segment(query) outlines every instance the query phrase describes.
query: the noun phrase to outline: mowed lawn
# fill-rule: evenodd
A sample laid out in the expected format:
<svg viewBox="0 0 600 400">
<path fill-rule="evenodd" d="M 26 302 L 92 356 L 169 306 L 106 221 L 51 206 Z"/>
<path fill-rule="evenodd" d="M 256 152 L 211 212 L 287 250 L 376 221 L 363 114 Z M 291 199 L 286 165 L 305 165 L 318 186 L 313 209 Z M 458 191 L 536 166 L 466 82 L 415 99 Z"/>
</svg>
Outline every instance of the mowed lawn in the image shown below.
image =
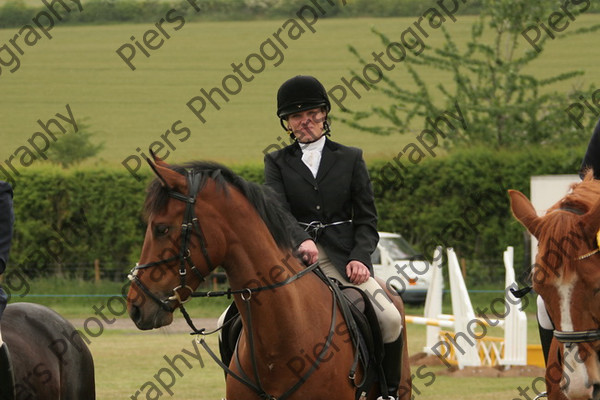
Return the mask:
<svg viewBox="0 0 600 400">
<path fill-rule="evenodd" d="M 25 292 L 15 292 L 14 301 L 35 301 L 51 307 L 72 321 L 86 336 L 95 361 L 98 400 L 130 399 L 139 390 L 138 399 L 156 398 L 157 392 L 147 393 L 155 386 L 163 392 L 163 399 L 172 397 L 161 385 L 159 379 L 170 386 L 172 381 L 169 372 L 175 372 L 165 358 L 172 360 L 179 355 L 185 355 L 186 364 L 180 356 L 176 363 L 182 375 L 177 373 L 170 389 L 173 393 L 172 399 L 201 400 L 216 400 L 224 397 L 224 382 L 222 372 L 202 347 L 192 342 L 193 338 L 181 323 L 151 331 L 141 331 L 134 329 L 123 329 L 123 323 L 129 319 L 117 302 L 111 300 L 111 308 L 107 308 L 108 298 L 100 294 L 116 296 L 123 288 L 124 283 L 108 282 L 95 283 L 79 281 L 68 281 L 60 286 L 55 279 L 45 280 L 38 279 L 31 282 L 26 296 L 21 297 Z M 495 378 L 474 376 L 461 378 L 444 376 L 445 366 L 427 364 L 423 367 L 413 366 L 415 394 L 417 399 L 476 399 L 519 398 L 518 388 L 531 387 L 534 377 L 522 376 Z M 226 298 L 194 299 L 186 307 L 193 318 L 215 319 L 228 304 Z M 407 328 L 409 354 L 414 355 L 422 351 L 425 344 L 425 326 L 409 324 Z M 530 300 L 526 309 L 528 320 L 527 343 L 539 343 L 533 305 Z M 485 309 L 499 294 L 495 292 L 471 293 L 472 305 L 477 309 Z M 423 315 L 423 306 L 407 305 L 407 315 Z M 486 336 L 503 336 L 501 328 L 490 328 Z M 451 312 L 450 299 L 446 295 L 443 312 Z M 207 342 L 216 350 L 216 335 L 207 337 Z M 206 320 L 196 320 L 197 327 L 209 327 Z M 83 297 L 55 297 L 51 295 L 65 294 L 78 295 Z M 102 320 L 96 310 L 104 310 Z M 114 317 L 124 320 L 114 325 Z M 174 316 L 181 321 L 181 314 L 177 311 Z M 459 389 L 469 386 L 468 392 Z M 97 297 L 83 296 L 87 293 Z M 495 286 L 487 289 L 499 289 Z"/>
<path fill-rule="evenodd" d="M 341 84 L 341 78 L 351 79 L 351 70 L 361 74 L 363 68 L 347 48 L 349 44 L 355 45 L 366 60 L 373 61 L 372 52 L 380 53 L 386 49 L 370 30 L 373 26 L 394 40 L 418 18 L 360 19 L 320 19 L 313 25 L 314 33 L 307 30 L 294 41 L 287 35 L 287 28 L 279 35 L 287 48 L 272 37 L 285 20 L 238 22 L 208 22 L 164 23 L 163 28 L 170 37 L 146 58 L 139 48 L 132 62 L 137 69 L 133 72 L 115 52 L 125 43 L 133 43 L 130 37 L 140 40 L 152 24 L 135 24 L 100 26 L 62 26 L 58 22 L 51 32 L 52 40 L 42 36 L 33 47 L 24 45 L 19 69 L 12 74 L 4 66 L 0 75 L 0 118 L 2 125 L 0 136 L 0 163 L 3 163 L 40 128 L 36 120 L 46 121 L 59 113 L 65 115 L 67 103 L 78 121 L 85 120 L 97 134 L 95 140 L 105 143 L 98 160 L 86 163 L 122 168 L 121 163 L 126 157 L 138 154 L 138 148 L 145 153 L 152 142 L 161 141 L 165 147 L 160 154 L 164 156 L 169 152 L 167 162 L 204 158 L 231 164 L 261 163 L 264 149 L 271 144 L 279 144 L 284 136 L 275 114 L 275 97 L 277 89 L 284 80 L 296 74 L 316 75 L 328 88 Z M 595 34 L 548 42 L 546 53 L 530 69 L 539 78 L 576 69 L 586 70 L 586 76 L 556 87 L 566 93 L 572 84 L 592 84 L 600 72 L 600 53 L 589 50 Z M 203 125 L 185 105 L 191 98 L 215 87 L 221 88 L 223 78 L 233 73 L 231 63 L 242 64 L 251 53 L 259 53 L 261 45 L 268 38 L 276 44 L 282 55 L 266 61 L 264 71 L 255 74 L 249 73 L 245 65 L 241 67 L 251 81 L 242 83 L 241 90 L 226 101 L 215 95 L 220 111 L 207 102 Z M 404 144 L 413 141 L 418 130 L 385 138 L 355 131 L 339 123 L 333 123 L 333 139 L 364 148 L 367 159 L 390 158 L 402 150 Z M 354 86 L 362 98 L 358 99 L 349 91 L 345 105 L 353 109 L 365 110 L 374 105 L 387 104 L 387 99 L 373 90 L 368 92 L 358 84 Z M 474 16 L 462 16 L 454 23 L 445 23 L 459 46 L 466 42 Z M 387 75 L 404 87 L 416 87 L 399 62 Z M 422 77 L 433 86 L 437 81 L 452 85 L 447 76 L 440 75 L 433 70 L 421 69 Z M 162 136 L 178 121 L 176 128 L 189 128 L 189 138 L 182 143 L 172 132 L 167 135 L 174 151 Z M 428 27 L 429 38 L 425 39 L 426 44 L 434 47 L 442 44 L 443 32 Z M 569 29 L 590 25 L 598 19 L 595 15 L 582 15 Z M 0 44 L 6 43 L 20 32 L 18 28 L 0 30 Z M 521 51 L 531 48 L 521 37 Z M 336 104 L 331 115 L 339 114 Z M 137 161 L 131 160 L 130 166 L 135 169 Z M 266 48 L 266 53 L 275 54 L 273 49 Z M 20 169 L 20 161 L 12 161 Z"/>
<path fill-rule="evenodd" d="M 195 337 L 181 332 L 174 332 L 167 327 L 156 331 L 144 332 L 132 330 L 105 330 L 102 335 L 90 339 L 90 347 L 95 361 L 97 398 L 103 400 L 162 398 L 169 398 L 181 400 L 217 400 L 224 397 L 225 391 L 223 372 L 210 357 L 200 344 L 194 344 Z M 533 394 L 532 385 L 535 377 L 521 376 L 496 378 L 490 377 L 455 377 L 443 375 L 446 368 L 442 365 L 412 366 L 415 399 L 429 400 L 440 399 L 478 399 L 519 398 L 519 387 L 528 389 L 529 394 Z M 425 326 L 408 325 L 408 329 L 410 354 L 420 351 L 424 344 Z M 206 340 L 214 351 L 218 349 L 216 335 L 211 335 Z M 164 358 L 175 361 L 178 372 Z M 162 396 L 158 396 L 157 389 L 163 392 Z M 541 388 L 539 381 L 534 387 Z"/>
</svg>

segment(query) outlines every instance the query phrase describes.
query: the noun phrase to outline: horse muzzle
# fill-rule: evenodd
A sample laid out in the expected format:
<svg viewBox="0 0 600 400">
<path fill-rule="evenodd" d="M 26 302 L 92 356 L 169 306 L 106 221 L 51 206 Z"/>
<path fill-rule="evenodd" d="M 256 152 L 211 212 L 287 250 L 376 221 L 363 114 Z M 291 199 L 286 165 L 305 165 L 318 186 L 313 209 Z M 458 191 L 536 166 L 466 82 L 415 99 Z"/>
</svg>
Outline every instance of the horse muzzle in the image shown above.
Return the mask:
<svg viewBox="0 0 600 400">
<path fill-rule="evenodd" d="M 565 349 L 563 364 L 563 376 L 560 383 L 560 386 L 567 397 L 571 400 L 600 400 L 600 365 L 598 353 L 589 346 L 574 345 Z"/>
<path fill-rule="evenodd" d="M 173 320 L 173 313 L 166 311 L 152 303 L 148 303 L 141 306 L 136 305 L 132 303 L 128 308 L 128 312 L 130 317 L 138 329 L 143 330 L 150 330 L 171 324 Z"/>
</svg>

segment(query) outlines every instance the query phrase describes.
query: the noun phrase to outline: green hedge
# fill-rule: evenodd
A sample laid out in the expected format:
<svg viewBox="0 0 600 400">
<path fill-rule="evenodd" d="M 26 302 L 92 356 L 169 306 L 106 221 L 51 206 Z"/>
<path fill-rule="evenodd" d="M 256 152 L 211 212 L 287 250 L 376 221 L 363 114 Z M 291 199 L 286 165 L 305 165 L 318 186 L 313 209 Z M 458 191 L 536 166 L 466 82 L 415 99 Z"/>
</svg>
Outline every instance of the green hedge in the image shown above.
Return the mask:
<svg viewBox="0 0 600 400">
<path fill-rule="evenodd" d="M 89 23 L 96 24 L 130 22 L 154 23 L 171 9 L 176 9 L 179 15 L 183 15 L 186 20 L 243 20 L 273 18 L 291 18 L 301 9 L 306 6 L 315 7 L 309 0 L 195 0 L 194 2 L 201 11 L 197 11 L 187 0 L 82 0 L 83 11 L 79 12 L 73 3 L 66 1 L 67 6 L 76 8 L 71 13 L 61 12 L 64 18 L 60 23 Z M 419 0 L 389 0 L 373 2 L 372 0 L 360 0 L 349 2 L 344 6 L 341 0 L 336 0 L 336 5 L 332 6 L 326 1 L 320 1 L 327 18 L 339 16 L 346 17 L 369 16 L 373 17 L 418 16 L 433 5 Z M 0 9 L 0 28 L 19 27 L 31 23 L 31 19 L 42 10 L 46 10 L 45 6 L 32 7 L 25 4 L 23 0 L 9 0 Z M 478 14 L 481 9 L 481 0 L 475 0 L 461 7 L 458 14 Z"/>
<path fill-rule="evenodd" d="M 396 176 L 392 172 L 393 161 L 375 163 L 371 167 L 379 214 L 379 229 L 400 232 L 430 258 L 436 245 L 455 248 L 459 257 L 466 258 L 467 278 L 475 283 L 496 282 L 503 279 L 504 274 L 502 254 L 508 245 L 515 246 L 515 266 L 518 276 L 526 275 L 530 264 L 524 253 L 524 229 L 511 215 L 507 189 L 518 189 L 529 197 L 530 175 L 574 174 L 578 172 L 585 149 L 546 150 L 542 148 L 517 152 L 500 152 L 490 149 L 477 149 L 455 152 L 444 158 L 431 159 L 411 168 L 402 176 L 396 168 Z"/>
<path fill-rule="evenodd" d="M 307 6 L 316 7 L 308 0 L 195 0 L 195 4 L 201 9 L 198 13 L 187 0 L 82 0 L 83 12 L 63 13 L 63 23 L 103 24 L 108 23 L 135 22 L 154 23 L 171 9 L 175 9 L 187 20 L 246 20 L 272 18 L 289 18 L 294 16 L 298 11 Z M 419 17 L 427 9 L 438 6 L 435 1 L 410 0 L 335 0 L 335 6 L 331 6 L 328 1 L 321 0 L 317 3 L 326 11 L 324 17 Z M 39 12 L 48 10 L 43 5 L 32 7 L 25 4 L 23 0 L 8 0 L 0 9 L 0 28 L 20 27 L 31 23 L 31 19 Z M 477 15 L 482 12 L 483 0 L 471 0 L 460 6 L 457 15 Z M 600 5 L 592 3 L 587 13 L 600 12 Z M 66 1 L 67 6 L 75 7 L 74 3 Z"/>
<path fill-rule="evenodd" d="M 375 188 L 380 230 L 400 232 L 421 251 L 430 257 L 435 244 L 453 247 L 466 262 L 470 283 L 483 283 L 503 279 L 502 253 L 508 244 L 516 247 L 516 261 L 523 258 L 523 230 L 511 216 L 506 189 L 518 189 L 529 195 L 530 175 L 576 173 L 584 150 L 536 150 L 513 153 L 478 149 L 456 152 L 449 156 L 433 158 L 402 170 L 392 159 L 368 163 Z M 10 268 L 19 268 L 31 276 L 60 273 L 84 277 L 93 277 L 93 261 L 98 258 L 105 277 L 120 279 L 138 259 L 146 228 L 141 214 L 146 182 L 135 181 L 125 170 L 87 169 L 68 171 L 49 168 L 23 170 L 21 176 L 14 182 L 16 223 Z M 236 172 L 251 181 L 262 182 L 262 166 L 237 167 Z M 517 261 L 517 270 L 523 274 L 528 268 Z"/>
<path fill-rule="evenodd" d="M 67 172 L 53 168 L 45 170 L 25 170 L 14 184 L 15 232 L 10 258 L 11 265 L 15 265 L 31 276 L 48 273 L 63 272 L 86 277 L 93 275 L 93 261 L 99 258 L 104 271 L 119 278 L 136 259 L 142 242 L 145 228 L 140 211 L 145 195 L 145 185 L 136 181 L 126 171 L 90 170 Z"/>
</svg>

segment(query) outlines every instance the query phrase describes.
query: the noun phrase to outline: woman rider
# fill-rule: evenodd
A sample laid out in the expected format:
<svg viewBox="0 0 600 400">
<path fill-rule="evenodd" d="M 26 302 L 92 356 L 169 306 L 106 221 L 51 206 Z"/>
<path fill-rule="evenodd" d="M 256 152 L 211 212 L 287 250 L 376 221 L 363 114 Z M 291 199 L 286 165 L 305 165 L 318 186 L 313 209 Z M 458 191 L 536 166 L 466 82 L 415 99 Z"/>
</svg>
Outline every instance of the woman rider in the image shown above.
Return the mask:
<svg viewBox="0 0 600 400">
<path fill-rule="evenodd" d="M 360 149 L 342 145 L 329 139 L 329 124 L 327 120 L 331 105 L 323 85 L 313 76 L 296 76 L 283 83 L 277 94 L 277 115 L 283 128 L 296 140 L 293 144 L 265 156 L 265 184 L 274 190 L 298 222 L 294 235 L 299 253 L 305 263 L 312 264 L 318 260 L 321 268 L 325 274 L 347 285 L 355 286 L 365 291 L 373 303 L 383 337 L 385 352 L 383 363 L 389 396 L 397 397 L 400 378 L 400 357 L 402 349 L 402 324 L 401 315 L 388 297 L 374 299 L 375 294 L 383 292 L 374 277 L 370 256 L 378 244 L 377 217 L 371 181 Z"/>
</svg>

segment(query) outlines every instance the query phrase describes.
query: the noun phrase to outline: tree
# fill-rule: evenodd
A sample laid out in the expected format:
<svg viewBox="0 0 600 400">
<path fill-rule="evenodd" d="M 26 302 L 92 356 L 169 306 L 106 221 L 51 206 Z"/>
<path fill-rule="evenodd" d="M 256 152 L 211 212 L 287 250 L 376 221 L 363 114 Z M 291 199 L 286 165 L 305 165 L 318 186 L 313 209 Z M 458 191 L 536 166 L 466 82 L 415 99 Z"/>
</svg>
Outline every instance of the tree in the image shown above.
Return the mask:
<svg viewBox="0 0 600 400">
<path fill-rule="evenodd" d="M 47 154 L 49 159 L 52 163 L 59 164 L 64 168 L 68 168 L 98 154 L 104 145 L 103 143 L 97 144 L 92 143 L 91 139 L 94 133 L 89 131 L 90 126 L 83 122 L 77 122 L 78 129 L 77 132 L 70 131 L 66 133 L 50 147 Z"/>
<path fill-rule="evenodd" d="M 580 144 L 588 140 L 594 121 L 590 120 L 581 130 L 570 120 L 566 108 L 578 100 L 579 95 L 589 96 L 593 90 L 592 85 L 584 90 L 575 88 L 565 95 L 552 90 L 552 85 L 584 74 L 584 71 L 568 71 L 549 78 L 540 79 L 534 74 L 524 72 L 524 68 L 541 55 L 549 35 L 545 35 L 526 51 L 517 51 L 518 47 L 527 44 L 522 33 L 530 27 L 537 25 L 562 6 L 555 1 L 547 0 L 533 2 L 526 0 L 486 0 L 480 17 L 472 26 L 470 39 L 462 51 L 442 25 L 445 41 L 441 49 L 428 47 L 422 53 L 405 57 L 403 64 L 418 87 L 415 91 L 408 90 L 385 73 L 380 83 L 369 85 L 373 89 L 383 93 L 393 101 L 390 106 L 372 106 L 367 111 L 341 110 L 349 115 L 341 121 L 361 130 L 384 135 L 409 131 L 415 118 L 422 118 L 426 129 L 428 117 L 432 120 L 458 103 L 465 114 L 467 128 L 461 135 L 450 135 L 444 142 L 446 146 L 483 145 L 499 148 L 518 147 L 529 144 Z M 419 70 L 421 66 L 451 74 L 453 84 L 438 83 L 434 92 Z M 600 24 L 592 27 L 561 33 L 558 39 L 600 29 Z M 372 29 L 385 46 L 389 46 L 392 41 L 383 33 Z M 367 63 L 353 46 L 348 47 L 364 67 Z M 492 35 L 484 35 L 486 27 L 492 31 Z M 483 39 L 492 36 L 492 41 Z"/>
</svg>

